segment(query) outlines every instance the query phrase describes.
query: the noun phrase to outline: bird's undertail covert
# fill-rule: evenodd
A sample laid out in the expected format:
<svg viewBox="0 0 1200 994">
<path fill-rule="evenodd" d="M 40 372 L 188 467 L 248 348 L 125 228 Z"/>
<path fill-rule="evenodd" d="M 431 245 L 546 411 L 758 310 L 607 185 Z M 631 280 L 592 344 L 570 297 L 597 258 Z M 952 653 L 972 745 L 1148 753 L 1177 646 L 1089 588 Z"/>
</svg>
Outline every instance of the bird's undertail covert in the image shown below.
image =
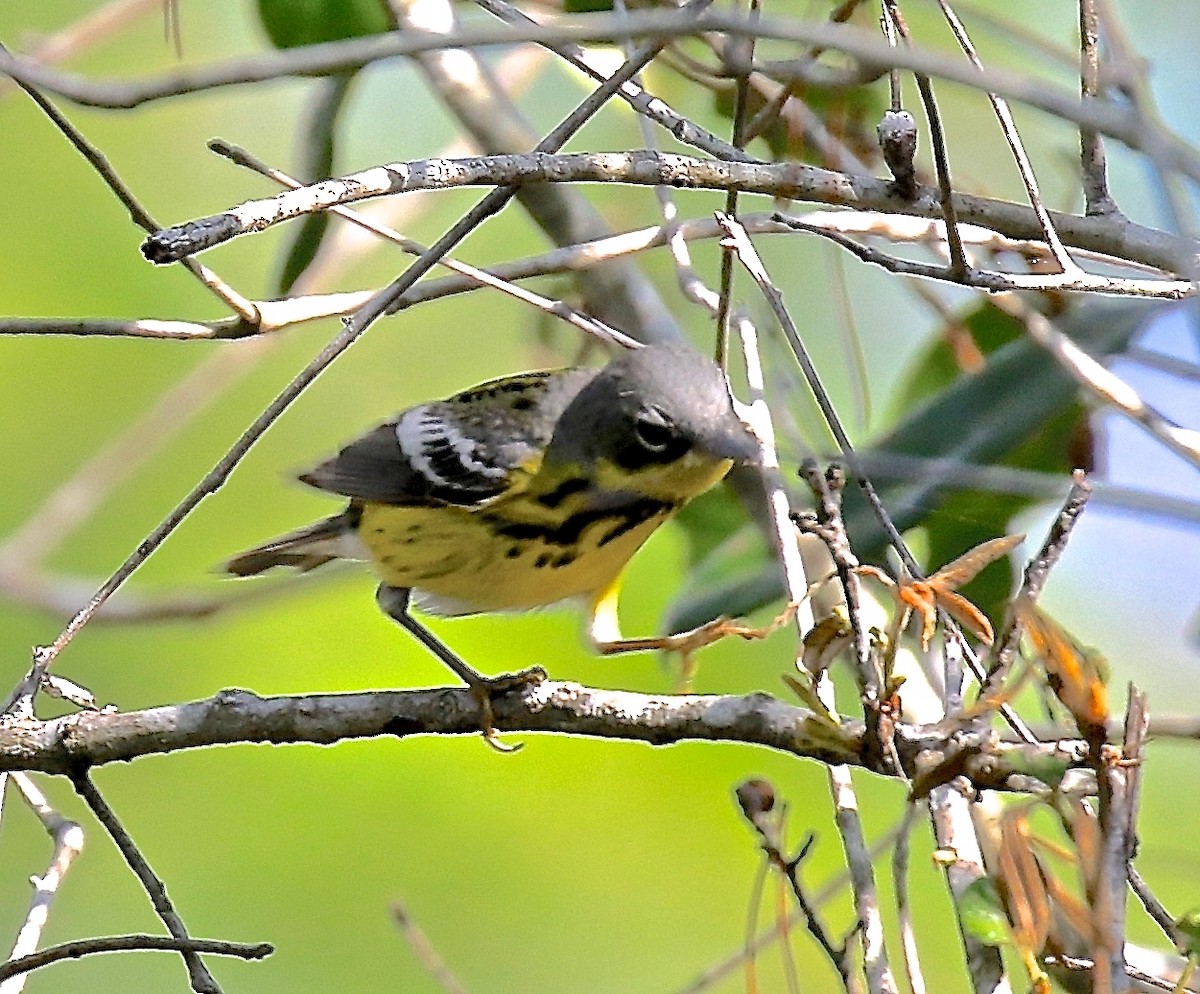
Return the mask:
<svg viewBox="0 0 1200 994">
<path fill-rule="evenodd" d="M 346 545 L 353 540 L 355 527 L 359 513 L 354 507 L 344 512 L 281 536 L 263 545 L 239 554 L 226 562 L 223 567 L 228 573 L 242 577 L 254 576 L 277 566 L 291 567 L 306 572 L 333 560 L 341 558 L 357 558 Z"/>
</svg>

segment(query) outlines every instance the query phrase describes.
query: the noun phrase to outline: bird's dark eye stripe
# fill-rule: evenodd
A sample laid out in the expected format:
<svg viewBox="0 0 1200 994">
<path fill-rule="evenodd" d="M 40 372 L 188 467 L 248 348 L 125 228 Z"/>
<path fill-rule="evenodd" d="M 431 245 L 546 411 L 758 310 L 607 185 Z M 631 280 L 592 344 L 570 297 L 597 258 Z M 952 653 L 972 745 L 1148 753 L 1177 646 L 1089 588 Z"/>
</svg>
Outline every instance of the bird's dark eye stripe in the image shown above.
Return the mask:
<svg viewBox="0 0 1200 994">
<path fill-rule="evenodd" d="M 661 448 L 651 449 L 641 444 L 633 443 L 615 452 L 615 461 L 622 469 L 633 471 L 655 465 L 664 465 L 675 461 L 685 454 L 691 447 L 691 442 L 683 436 L 674 433 L 670 440 Z"/>
</svg>

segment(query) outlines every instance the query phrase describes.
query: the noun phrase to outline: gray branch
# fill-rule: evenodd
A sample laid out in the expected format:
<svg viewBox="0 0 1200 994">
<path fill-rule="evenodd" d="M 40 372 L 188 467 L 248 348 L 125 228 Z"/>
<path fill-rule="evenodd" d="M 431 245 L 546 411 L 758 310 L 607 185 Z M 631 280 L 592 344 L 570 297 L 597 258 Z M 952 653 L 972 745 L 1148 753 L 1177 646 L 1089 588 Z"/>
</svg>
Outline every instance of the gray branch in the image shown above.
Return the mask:
<svg viewBox="0 0 1200 994">
<path fill-rule="evenodd" d="M 778 198 L 941 220 L 943 213 L 936 189 L 922 188 L 912 201 L 895 196 L 890 181 L 869 177 L 856 177 L 795 162 L 768 164 L 718 161 L 645 150 L 621 152 L 561 154 L 536 153 L 395 162 L 235 206 L 219 214 L 160 231 L 147 240 L 142 251 L 155 263 L 171 262 L 245 234 L 306 214 L 371 198 L 421 190 L 436 190 L 470 186 L 514 186 L 532 183 L 614 183 L 694 189 L 735 190 Z M 1051 221 L 1065 245 L 1177 272 L 1184 256 L 1195 260 L 1196 246 L 1187 240 L 1127 221 L 1050 212 Z M 1039 240 L 1043 230 L 1033 209 L 1025 205 L 961 193 L 953 195 L 959 220 L 983 226 L 1013 238 Z"/>
<path fill-rule="evenodd" d="M 465 687 L 361 693 L 260 697 L 249 691 L 230 689 L 204 700 L 123 713 L 112 710 L 79 713 L 46 721 L 10 717 L 0 720 L 0 768 L 76 776 L 81 769 L 153 755 L 231 743 L 333 743 L 341 740 L 391 736 L 480 734 L 481 720 L 478 699 Z M 829 764 L 845 764 L 879 771 L 860 721 L 835 725 L 808 710 L 759 693 L 742 696 L 656 695 L 593 688 L 569 682 L 545 681 L 495 699 L 493 706 L 495 730 L 508 733 L 557 733 L 667 745 L 684 741 L 730 741 L 756 745 Z M 899 723 L 896 727 L 897 752 L 907 771 L 945 767 L 969 778 L 976 787 L 1048 795 L 1052 786 L 1037 779 L 1031 771 L 1057 770 L 1050 780 L 1071 768 L 1085 775 L 1089 747 L 1080 739 L 1064 739 L 1031 745 L 998 741 L 989 733 L 949 732 L 946 728 Z"/>
</svg>

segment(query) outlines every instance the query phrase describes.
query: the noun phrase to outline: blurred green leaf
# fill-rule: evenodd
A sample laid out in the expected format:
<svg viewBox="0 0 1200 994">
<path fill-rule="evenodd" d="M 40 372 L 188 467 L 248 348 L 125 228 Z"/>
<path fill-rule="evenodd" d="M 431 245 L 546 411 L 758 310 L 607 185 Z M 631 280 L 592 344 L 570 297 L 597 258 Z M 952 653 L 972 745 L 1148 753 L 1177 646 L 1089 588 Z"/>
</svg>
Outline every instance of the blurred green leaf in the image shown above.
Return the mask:
<svg viewBox="0 0 1200 994">
<path fill-rule="evenodd" d="M 1181 951 L 1188 956 L 1200 956 L 1200 908 L 1193 908 L 1176 920 L 1175 925 L 1184 941 Z"/>
<path fill-rule="evenodd" d="M 347 100 L 355 73 L 347 73 L 323 81 L 324 87 L 321 98 L 315 102 L 299 143 L 301 151 L 308 159 L 303 168 L 303 174 L 309 183 L 332 176 L 336 152 L 337 123 Z M 278 293 L 285 296 L 315 258 L 329 223 L 329 214 L 323 211 L 306 215 L 296 228 L 291 246 L 285 256 L 278 281 Z"/>
<path fill-rule="evenodd" d="M 727 551 L 726 555 L 758 555 L 766 545 L 760 540 L 753 552 L 748 541 L 730 542 L 744 534 L 740 527 L 746 523 L 746 513 L 728 486 L 719 486 L 702 494 L 685 506 L 676 516 L 675 521 L 684 530 L 688 546 L 688 562 L 694 569 L 706 571 L 706 575 L 722 575 L 724 569 L 714 571 L 704 564 L 719 550 L 728 546 L 730 550 L 742 549 L 741 553 Z"/>
<path fill-rule="evenodd" d="M 803 97 L 805 106 L 821 121 L 827 131 L 860 157 L 869 161 L 879 155 L 874 136 L 875 123 L 887 107 L 885 91 L 876 88 L 828 89 L 808 86 L 796 92 Z M 767 144 L 773 159 L 807 162 L 820 165 L 828 164 L 826 158 L 813 144 L 807 131 L 795 119 L 778 113 L 758 136 Z M 731 121 L 735 110 L 736 96 L 733 88 L 721 88 L 713 92 L 713 107 L 718 116 Z M 751 120 L 770 103 L 764 91 L 752 86 L 747 93 L 747 121 Z"/>
<path fill-rule="evenodd" d="M 998 893 L 992 880 L 981 876 L 970 883 L 959 897 L 957 903 L 960 923 L 963 931 L 985 945 L 1000 946 L 1010 943 L 1010 932 L 1008 920 Z"/>
<path fill-rule="evenodd" d="M 276 48 L 288 48 L 387 32 L 391 29 L 391 20 L 383 0 L 258 0 L 259 19 L 271 42 Z"/>
</svg>

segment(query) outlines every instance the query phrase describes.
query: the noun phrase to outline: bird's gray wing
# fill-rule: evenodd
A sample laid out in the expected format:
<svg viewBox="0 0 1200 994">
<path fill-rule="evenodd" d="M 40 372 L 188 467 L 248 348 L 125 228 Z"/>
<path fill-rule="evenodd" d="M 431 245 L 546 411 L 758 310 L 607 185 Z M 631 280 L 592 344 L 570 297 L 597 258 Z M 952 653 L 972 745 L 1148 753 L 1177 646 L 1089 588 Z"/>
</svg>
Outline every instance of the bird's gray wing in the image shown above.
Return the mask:
<svg viewBox="0 0 1200 994">
<path fill-rule="evenodd" d="M 466 506 L 481 504 L 505 492 L 511 472 L 519 468 L 535 468 L 559 417 L 571 400 L 595 374 L 594 370 L 571 369 L 519 374 L 484 383 L 444 400 L 414 406 L 347 445 L 339 454 L 300 476 L 302 481 L 320 489 L 355 499 L 401 505 L 452 504 Z"/>
</svg>

